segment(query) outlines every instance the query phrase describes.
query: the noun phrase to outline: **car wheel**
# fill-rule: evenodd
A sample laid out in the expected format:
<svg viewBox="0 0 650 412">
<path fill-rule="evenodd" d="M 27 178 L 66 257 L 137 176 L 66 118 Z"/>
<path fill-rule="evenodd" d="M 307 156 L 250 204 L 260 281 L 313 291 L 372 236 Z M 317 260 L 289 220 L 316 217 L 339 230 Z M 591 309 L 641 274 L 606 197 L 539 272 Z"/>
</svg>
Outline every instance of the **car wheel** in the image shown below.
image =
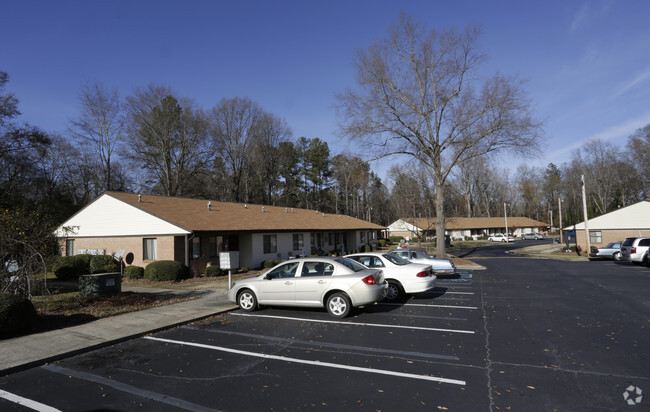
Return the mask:
<svg viewBox="0 0 650 412">
<path fill-rule="evenodd" d="M 619 261 L 621 260 L 621 256 L 620 252 L 615 252 L 612 256 L 613 260 L 615 261 Z"/>
<path fill-rule="evenodd" d="M 389 301 L 397 301 L 401 299 L 403 295 L 403 290 L 401 286 L 398 282 L 394 281 L 388 281 L 388 287 L 386 293 L 386 300 Z"/>
<path fill-rule="evenodd" d="M 326 308 L 331 315 L 336 318 L 343 318 L 347 316 L 350 312 L 352 307 L 351 302 L 349 298 L 346 294 L 338 292 L 339 293 L 335 293 L 328 297 L 326 304 Z"/>
<path fill-rule="evenodd" d="M 240 308 L 246 311 L 251 312 L 257 309 L 257 300 L 255 295 L 250 289 L 245 289 L 239 293 L 237 298 L 238 304 Z"/>
</svg>

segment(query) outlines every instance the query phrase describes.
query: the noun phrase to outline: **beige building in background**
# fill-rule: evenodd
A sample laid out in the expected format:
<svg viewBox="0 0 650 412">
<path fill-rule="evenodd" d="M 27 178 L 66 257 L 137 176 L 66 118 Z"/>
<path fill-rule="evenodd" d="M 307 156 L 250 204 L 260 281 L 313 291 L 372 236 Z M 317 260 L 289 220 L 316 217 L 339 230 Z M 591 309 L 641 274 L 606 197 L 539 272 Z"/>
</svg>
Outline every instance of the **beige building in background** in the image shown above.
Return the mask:
<svg viewBox="0 0 650 412">
<path fill-rule="evenodd" d="M 628 237 L 633 237 L 650 236 L 650 198 L 637 203 L 588 220 L 588 228 L 591 247 L 601 247 L 613 242 L 623 241 Z M 564 227 L 563 231 L 569 232 L 575 229 L 576 237 L 576 243 L 582 250 L 586 250 L 587 246 L 584 221 L 574 226 Z"/>
<path fill-rule="evenodd" d="M 474 239 L 481 237 L 486 237 L 496 233 L 505 233 L 505 229 L 506 222 L 504 217 L 487 217 L 467 218 L 451 217 L 446 219 L 446 227 L 445 234 L 453 240 Z M 408 240 L 415 238 L 430 239 L 435 236 L 435 218 L 403 218 L 397 220 L 388 226 L 388 236 L 401 236 Z M 508 232 L 514 236 L 518 237 L 525 233 L 543 233 L 549 225 L 546 223 L 523 217 L 507 217 Z"/>
<path fill-rule="evenodd" d="M 238 252 L 239 267 L 257 268 L 265 261 L 319 253 L 356 250 L 377 239 L 385 227 L 347 216 L 302 209 L 212 201 L 208 200 L 114 192 L 106 192 L 62 224 L 55 233 L 60 242 L 62 255 L 74 255 L 79 253 L 122 255 L 128 265 L 145 266 L 154 260 L 174 260 L 186 264 L 196 273 L 201 273 L 207 264 L 219 265 L 219 253 L 224 252 Z"/>
</svg>

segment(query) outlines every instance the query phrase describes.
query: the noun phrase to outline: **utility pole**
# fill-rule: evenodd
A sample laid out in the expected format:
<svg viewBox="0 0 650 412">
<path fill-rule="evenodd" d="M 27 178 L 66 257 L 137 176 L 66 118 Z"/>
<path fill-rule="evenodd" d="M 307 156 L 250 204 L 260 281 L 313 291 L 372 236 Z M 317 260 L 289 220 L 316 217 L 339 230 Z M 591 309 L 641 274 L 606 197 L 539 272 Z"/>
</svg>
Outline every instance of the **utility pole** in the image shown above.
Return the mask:
<svg viewBox="0 0 650 412">
<path fill-rule="evenodd" d="M 587 251 L 586 249 L 587 256 L 589 255 L 590 251 L 590 242 L 588 224 L 587 206 L 586 199 L 586 193 L 584 175 L 581 175 L 582 197 L 583 209 L 584 217 L 585 233 L 587 245 Z"/>
<path fill-rule="evenodd" d="M 507 215 L 506 203 L 504 201 L 504 212 L 505 226 L 505 230 L 506 242 L 509 242 L 508 230 L 508 226 Z"/>
</svg>

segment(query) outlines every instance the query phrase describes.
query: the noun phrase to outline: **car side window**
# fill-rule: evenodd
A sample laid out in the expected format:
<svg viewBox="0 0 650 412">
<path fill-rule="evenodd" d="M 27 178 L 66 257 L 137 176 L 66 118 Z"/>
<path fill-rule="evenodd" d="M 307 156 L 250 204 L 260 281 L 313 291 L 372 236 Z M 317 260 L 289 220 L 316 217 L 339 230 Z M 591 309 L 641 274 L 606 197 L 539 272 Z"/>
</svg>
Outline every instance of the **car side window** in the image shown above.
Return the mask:
<svg viewBox="0 0 650 412">
<path fill-rule="evenodd" d="M 411 252 L 410 257 L 411 259 L 415 259 L 417 258 L 417 254 L 415 252 Z"/>
<path fill-rule="evenodd" d="M 324 276 L 325 263 L 321 262 L 304 262 L 301 273 L 301 277 L 318 276 Z"/>
<path fill-rule="evenodd" d="M 650 238 L 648 239 L 641 239 L 639 242 L 639 246 L 649 246 L 650 244 Z"/>
<path fill-rule="evenodd" d="M 372 266 L 370 266 L 374 268 L 379 267 L 384 267 L 384 265 L 380 258 L 376 257 L 372 257 Z"/>
<path fill-rule="evenodd" d="M 290 278 L 295 277 L 299 263 L 297 262 L 291 262 L 293 263 L 288 263 L 278 267 L 270 272 L 267 276 L 271 279 L 286 278 Z"/>
</svg>

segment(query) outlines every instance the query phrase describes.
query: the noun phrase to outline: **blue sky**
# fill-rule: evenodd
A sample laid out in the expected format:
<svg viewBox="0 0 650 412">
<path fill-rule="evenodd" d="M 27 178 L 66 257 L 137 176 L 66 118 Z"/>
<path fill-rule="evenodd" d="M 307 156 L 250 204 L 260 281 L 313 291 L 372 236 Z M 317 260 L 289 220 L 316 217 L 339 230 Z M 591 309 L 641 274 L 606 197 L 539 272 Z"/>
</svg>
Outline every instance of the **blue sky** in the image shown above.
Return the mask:
<svg viewBox="0 0 650 412">
<path fill-rule="evenodd" d="M 355 85 L 353 62 L 355 50 L 369 46 L 374 39 L 382 38 L 401 10 L 438 29 L 477 23 L 484 29 L 480 44 L 489 59 L 482 69 L 485 74 L 500 72 L 526 79 L 526 88 L 533 103 L 536 117 L 544 122 L 546 138 L 544 156 L 528 161 L 531 165 L 544 167 L 550 162 L 561 164 L 569 160 L 572 151 L 594 137 L 624 145 L 629 135 L 650 122 L 650 2 L 646 0 L 538 1 L 398 1 L 196 1 L 22 1 L 4 2 L 0 7 L 0 70 L 10 73 L 8 88 L 20 101 L 21 119 L 50 132 L 64 132 L 68 121 L 78 113 L 78 92 L 85 81 L 100 81 L 110 87 L 117 87 L 122 97 L 151 83 L 169 86 L 181 96 L 193 98 L 199 105 L 209 109 L 223 97 L 248 96 L 268 111 L 287 120 L 296 137 L 320 138 L 328 142 L 334 155 L 344 151 L 355 154 L 355 147 L 337 135 L 334 94 Z M 373 169 L 383 175 L 392 161 L 372 164 Z"/>
</svg>

